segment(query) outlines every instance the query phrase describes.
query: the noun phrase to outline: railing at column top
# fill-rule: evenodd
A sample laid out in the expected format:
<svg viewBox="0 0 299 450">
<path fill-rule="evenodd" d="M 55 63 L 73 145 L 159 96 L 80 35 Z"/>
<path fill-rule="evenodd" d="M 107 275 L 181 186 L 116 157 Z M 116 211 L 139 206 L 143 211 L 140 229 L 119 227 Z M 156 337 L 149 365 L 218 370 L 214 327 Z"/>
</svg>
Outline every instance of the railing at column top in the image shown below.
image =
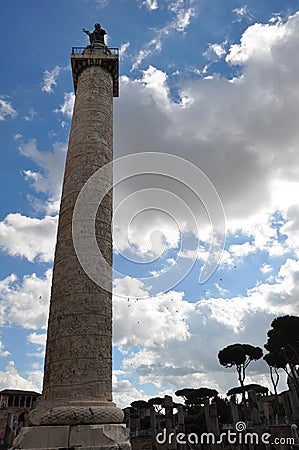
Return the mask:
<svg viewBox="0 0 299 450">
<path fill-rule="evenodd" d="M 72 47 L 72 55 L 79 55 L 88 54 L 89 52 L 92 53 L 92 47 L 89 48 L 89 46 L 87 47 Z M 119 48 L 109 47 L 110 48 L 106 47 L 106 50 L 104 46 L 105 51 L 104 52 L 104 53 L 109 55 L 109 54 L 113 56 L 118 56 L 119 54 Z"/>
</svg>

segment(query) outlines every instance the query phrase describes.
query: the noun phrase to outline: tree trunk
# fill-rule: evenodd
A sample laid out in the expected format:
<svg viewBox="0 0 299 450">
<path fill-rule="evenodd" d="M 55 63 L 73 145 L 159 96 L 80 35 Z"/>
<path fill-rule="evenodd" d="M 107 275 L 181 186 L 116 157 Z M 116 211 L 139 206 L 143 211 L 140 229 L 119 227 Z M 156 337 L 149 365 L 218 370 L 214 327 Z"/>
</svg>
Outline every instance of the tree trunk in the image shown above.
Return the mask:
<svg viewBox="0 0 299 450">
<path fill-rule="evenodd" d="M 238 378 L 240 383 L 242 394 L 242 403 L 244 410 L 244 419 L 246 422 L 247 418 L 246 399 L 245 394 L 244 379 L 245 381 L 245 371 L 244 367 L 237 367 L 238 374 Z"/>
</svg>

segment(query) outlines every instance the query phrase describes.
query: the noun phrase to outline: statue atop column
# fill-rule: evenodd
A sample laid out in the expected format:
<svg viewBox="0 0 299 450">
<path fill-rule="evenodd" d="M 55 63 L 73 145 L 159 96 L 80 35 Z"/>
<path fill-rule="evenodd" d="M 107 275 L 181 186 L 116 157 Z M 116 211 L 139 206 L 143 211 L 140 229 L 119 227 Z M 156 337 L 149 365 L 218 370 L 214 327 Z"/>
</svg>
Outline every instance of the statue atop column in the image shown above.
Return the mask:
<svg viewBox="0 0 299 450">
<path fill-rule="evenodd" d="M 104 36 L 106 35 L 106 31 L 103 29 L 102 29 L 100 24 L 98 23 L 97 22 L 94 26 L 94 31 L 92 32 L 83 28 L 82 31 L 88 35 L 89 36 L 90 44 L 97 43 L 101 43 L 105 45 Z"/>
</svg>

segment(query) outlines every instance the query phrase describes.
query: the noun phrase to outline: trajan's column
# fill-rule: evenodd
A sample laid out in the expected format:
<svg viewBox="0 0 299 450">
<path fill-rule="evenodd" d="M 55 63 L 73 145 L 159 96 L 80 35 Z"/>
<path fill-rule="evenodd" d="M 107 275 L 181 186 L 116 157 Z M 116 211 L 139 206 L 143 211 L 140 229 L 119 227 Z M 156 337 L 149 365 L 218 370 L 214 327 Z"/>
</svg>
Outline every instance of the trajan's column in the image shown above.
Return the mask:
<svg viewBox="0 0 299 450">
<path fill-rule="evenodd" d="M 14 448 L 41 449 L 117 449 L 130 450 L 128 431 L 122 423 L 123 413 L 112 401 L 112 294 L 93 282 L 81 267 L 76 254 L 72 237 L 72 221 L 74 208 L 80 191 L 89 178 L 102 167 L 113 160 L 113 97 L 118 95 L 118 53 L 107 47 L 104 40 L 105 31 L 97 23 L 93 32 L 82 29 L 89 36 L 90 44 L 84 49 L 73 49 L 71 59 L 73 77 L 76 96 L 66 162 L 59 220 L 52 285 L 42 398 L 36 409 L 31 413 L 28 426 L 23 428 L 14 443 Z M 112 234 L 111 230 L 112 210 L 112 192 L 110 191 L 99 206 L 95 222 L 95 233 L 101 252 L 112 267 Z"/>
</svg>

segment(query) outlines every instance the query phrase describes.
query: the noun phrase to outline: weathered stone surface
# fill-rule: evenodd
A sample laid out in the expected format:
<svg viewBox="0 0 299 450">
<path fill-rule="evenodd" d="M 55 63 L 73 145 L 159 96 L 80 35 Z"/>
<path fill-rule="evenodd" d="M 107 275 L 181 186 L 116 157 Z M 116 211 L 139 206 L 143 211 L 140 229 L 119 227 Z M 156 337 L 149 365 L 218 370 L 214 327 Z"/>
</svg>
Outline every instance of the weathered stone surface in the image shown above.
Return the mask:
<svg viewBox="0 0 299 450">
<path fill-rule="evenodd" d="M 90 392 L 89 398 L 83 399 L 80 395 L 80 390 L 77 396 L 75 391 L 74 393 L 73 402 L 67 402 L 63 405 L 58 406 L 60 401 L 58 397 L 55 407 L 50 408 L 36 409 L 31 416 L 31 421 L 33 425 L 59 425 L 94 424 L 104 424 L 108 423 L 119 424 L 123 421 L 123 413 L 121 409 L 116 408 L 114 403 L 112 403 L 111 398 L 107 398 L 107 402 L 98 402 L 94 401 L 93 392 Z M 103 385 L 100 381 L 96 383 L 99 388 L 103 387 Z"/>
<path fill-rule="evenodd" d="M 130 450 L 130 445 L 128 445 L 128 431 L 125 427 L 125 425 L 118 425 L 108 424 L 106 425 L 94 425 L 88 426 L 80 425 L 76 427 L 71 427 L 70 434 L 70 446 L 78 447 L 81 446 L 88 448 L 115 449 Z"/>
<path fill-rule="evenodd" d="M 68 448 L 69 436 L 70 431 L 68 426 L 54 426 L 50 427 L 44 426 L 39 426 L 37 427 L 23 427 L 21 431 L 14 441 L 13 446 L 14 449 L 39 449 L 62 448 Z"/>
<path fill-rule="evenodd" d="M 88 67 L 95 67 L 99 66 L 108 71 L 111 75 L 113 79 L 113 96 L 116 97 L 118 96 L 119 85 L 118 78 L 118 58 L 115 58 L 107 48 L 105 45 L 98 43 L 94 43 L 93 46 L 89 46 L 84 50 L 83 55 L 73 54 L 72 57 L 72 66 L 74 86 L 76 93 L 78 82 L 78 80 L 81 73 L 84 70 Z"/>
<path fill-rule="evenodd" d="M 123 424 L 103 424 L 101 425 L 88 425 L 66 426 L 50 426 L 24 427 L 21 432 L 15 440 L 13 445 L 15 449 L 39 450 L 66 449 L 70 448 L 75 449 L 86 449 L 125 450 L 132 450 L 128 441 L 128 431 Z"/>
<path fill-rule="evenodd" d="M 54 409 L 56 400 L 61 399 L 80 398 L 84 399 L 92 397 L 100 402 L 111 400 L 111 358 L 112 340 L 111 293 L 98 289 L 84 272 L 78 260 L 73 246 L 72 233 L 72 214 L 78 194 L 86 182 L 98 169 L 112 160 L 112 132 L 113 128 L 112 117 L 113 81 L 109 72 L 98 67 L 88 67 L 80 73 L 78 80 L 75 105 L 66 164 L 59 223 L 52 285 L 51 308 L 49 321 L 43 394 L 43 400 L 52 401 Z M 99 207 L 99 216 L 104 220 L 97 220 L 94 228 L 100 249 L 107 260 L 112 264 L 112 238 L 111 231 L 112 195 L 103 200 L 104 208 Z M 98 249 L 84 248 L 87 257 Z M 84 294 L 84 309 L 77 305 L 82 299 Z M 95 296 L 99 293 L 96 311 L 95 310 Z M 65 423 L 71 423 L 69 419 L 65 418 Z"/>
</svg>

